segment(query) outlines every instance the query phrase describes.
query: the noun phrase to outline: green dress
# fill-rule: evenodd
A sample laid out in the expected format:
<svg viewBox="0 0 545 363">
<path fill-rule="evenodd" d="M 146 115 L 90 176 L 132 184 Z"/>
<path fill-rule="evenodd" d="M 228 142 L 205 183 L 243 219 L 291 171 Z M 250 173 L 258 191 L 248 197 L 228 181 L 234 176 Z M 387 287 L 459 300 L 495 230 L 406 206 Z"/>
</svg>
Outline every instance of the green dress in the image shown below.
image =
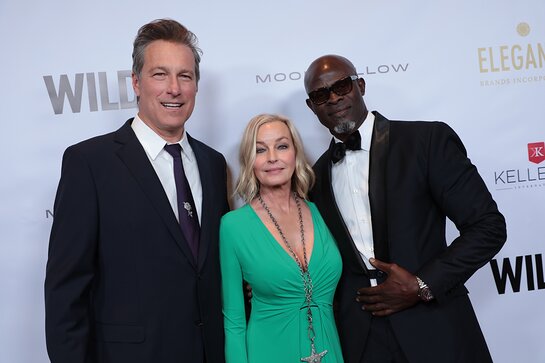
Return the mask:
<svg viewBox="0 0 545 363">
<path fill-rule="evenodd" d="M 311 348 L 308 333 L 307 312 L 303 284 L 299 267 L 291 255 L 277 242 L 249 204 L 225 215 L 222 219 L 220 229 L 220 257 L 222 278 L 223 309 L 225 328 L 225 351 L 227 363 L 298 363 L 302 357 L 309 357 Z M 317 353 L 327 349 L 328 353 L 322 359 L 322 363 L 336 363 L 343 362 L 340 344 L 334 320 L 332 305 L 334 293 L 342 271 L 342 261 L 335 242 L 314 204 L 307 202 L 311 212 L 314 229 L 314 244 L 309 263 L 309 271 L 313 284 L 312 313 Z M 242 284 L 243 278 L 252 286 L 251 317 L 246 325 Z"/>
</svg>

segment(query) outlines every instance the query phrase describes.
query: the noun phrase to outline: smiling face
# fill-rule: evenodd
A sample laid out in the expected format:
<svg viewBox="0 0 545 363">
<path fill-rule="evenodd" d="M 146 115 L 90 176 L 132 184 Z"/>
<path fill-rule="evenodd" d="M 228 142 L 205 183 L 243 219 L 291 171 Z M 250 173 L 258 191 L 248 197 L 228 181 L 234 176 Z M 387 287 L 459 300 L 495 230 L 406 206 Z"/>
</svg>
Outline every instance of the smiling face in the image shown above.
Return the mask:
<svg viewBox="0 0 545 363">
<path fill-rule="evenodd" d="M 190 48 L 182 44 L 161 40 L 157 40 L 150 43 L 146 48 L 144 58 L 144 64 L 140 75 L 132 74 L 132 82 L 135 93 L 139 99 L 139 110 L 138 114 L 141 119 L 145 123 L 160 136 L 168 142 L 178 142 L 182 137 L 185 123 L 193 112 L 197 90 L 197 82 L 195 72 L 195 58 Z"/>
<path fill-rule="evenodd" d="M 258 130 L 256 140 L 256 156 L 253 166 L 253 170 L 256 177 L 260 184 L 260 189 L 269 188 L 279 188 L 284 187 L 291 188 L 291 182 L 296 163 L 296 153 L 292 138 L 289 129 L 283 121 L 273 121 L 261 125 Z"/>
<path fill-rule="evenodd" d="M 350 92 L 340 96 L 334 92 L 330 92 L 328 100 L 321 104 L 316 105 L 309 99 L 306 100 L 307 105 L 316 115 L 322 124 L 329 129 L 332 134 L 343 141 L 363 123 L 368 112 L 363 99 L 365 91 L 365 83 L 363 79 L 359 78 L 352 81 L 352 88 Z M 337 82 L 348 77 L 357 74 L 356 70 L 352 63 L 345 58 L 339 56 L 329 55 L 317 59 L 310 65 L 305 75 L 305 87 L 307 94 L 325 87 L 328 88 Z"/>
</svg>

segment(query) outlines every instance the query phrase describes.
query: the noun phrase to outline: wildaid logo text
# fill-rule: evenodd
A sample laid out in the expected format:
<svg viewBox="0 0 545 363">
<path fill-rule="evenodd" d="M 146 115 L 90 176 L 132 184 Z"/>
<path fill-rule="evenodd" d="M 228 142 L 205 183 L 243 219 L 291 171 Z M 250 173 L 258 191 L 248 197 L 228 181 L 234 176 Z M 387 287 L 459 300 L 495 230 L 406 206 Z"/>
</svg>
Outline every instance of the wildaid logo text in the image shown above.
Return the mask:
<svg viewBox="0 0 545 363">
<path fill-rule="evenodd" d="M 83 109 L 91 112 L 123 109 L 136 108 L 137 104 L 136 98 L 131 85 L 131 70 L 120 70 L 114 79 L 108 77 L 106 72 L 88 73 L 77 73 L 73 75 L 63 74 L 56 77 L 49 75 L 43 76 L 44 83 L 51 103 L 54 114 L 62 114 L 66 111 L 65 104 L 65 100 L 67 100 L 72 113 L 80 113 L 84 105 L 88 107 Z M 87 92 L 87 100 L 84 99 L 84 85 Z M 115 89 L 118 91 L 110 93 L 110 89 Z"/>
<path fill-rule="evenodd" d="M 543 254 L 539 253 L 534 255 L 517 256 L 513 257 L 507 257 L 500 261 L 497 259 L 491 259 L 490 266 L 497 290 L 500 295 L 505 294 L 509 286 L 513 293 L 526 292 L 545 289 L 545 282 Z M 526 277 L 526 281 L 524 281 L 524 274 Z"/>
</svg>

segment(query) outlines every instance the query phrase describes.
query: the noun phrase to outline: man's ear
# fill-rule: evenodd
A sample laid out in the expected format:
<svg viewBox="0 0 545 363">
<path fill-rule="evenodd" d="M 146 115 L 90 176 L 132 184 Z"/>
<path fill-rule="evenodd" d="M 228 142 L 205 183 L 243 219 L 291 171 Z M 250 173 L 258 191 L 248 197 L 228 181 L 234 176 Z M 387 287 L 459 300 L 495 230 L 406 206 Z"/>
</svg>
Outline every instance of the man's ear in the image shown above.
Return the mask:
<svg viewBox="0 0 545 363">
<path fill-rule="evenodd" d="M 316 113 L 313 107 L 314 105 L 311 100 L 307 98 L 306 101 L 307 106 L 311 109 L 313 113 Z"/>
<path fill-rule="evenodd" d="M 140 93 L 139 86 L 139 80 L 137 75 L 133 72 L 131 75 L 132 82 L 132 86 L 136 96 L 136 100 L 138 104 L 139 102 Z"/>
<path fill-rule="evenodd" d="M 357 83 L 360 90 L 360 92 L 362 96 L 365 95 L 365 85 L 366 87 L 365 80 L 362 78 L 358 78 Z"/>
<path fill-rule="evenodd" d="M 132 80 L 132 84 L 133 90 L 134 90 L 136 95 L 139 96 L 140 92 L 139 91 L 139 83 L 138 76 L 133 72 L 131 75 Z"/>
</svg>

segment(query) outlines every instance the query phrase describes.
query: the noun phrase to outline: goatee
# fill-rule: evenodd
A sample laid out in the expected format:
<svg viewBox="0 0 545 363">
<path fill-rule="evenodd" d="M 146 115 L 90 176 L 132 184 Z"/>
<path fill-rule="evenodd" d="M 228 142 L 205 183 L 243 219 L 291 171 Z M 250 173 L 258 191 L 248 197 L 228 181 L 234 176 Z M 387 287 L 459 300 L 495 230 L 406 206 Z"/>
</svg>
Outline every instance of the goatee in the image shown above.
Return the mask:
<svg viewBox="0 0 545 363">
<path fill-rule="evenodd" d="M 333 129 L 335 133 L 340 135 L 344 134 L 348 135 L 352 133 L 356 128 L 356 123 L 355 121 L 347 120 L 348 121 L 344 121 L 341 123 L 336 125 Z"/>
</svg>

